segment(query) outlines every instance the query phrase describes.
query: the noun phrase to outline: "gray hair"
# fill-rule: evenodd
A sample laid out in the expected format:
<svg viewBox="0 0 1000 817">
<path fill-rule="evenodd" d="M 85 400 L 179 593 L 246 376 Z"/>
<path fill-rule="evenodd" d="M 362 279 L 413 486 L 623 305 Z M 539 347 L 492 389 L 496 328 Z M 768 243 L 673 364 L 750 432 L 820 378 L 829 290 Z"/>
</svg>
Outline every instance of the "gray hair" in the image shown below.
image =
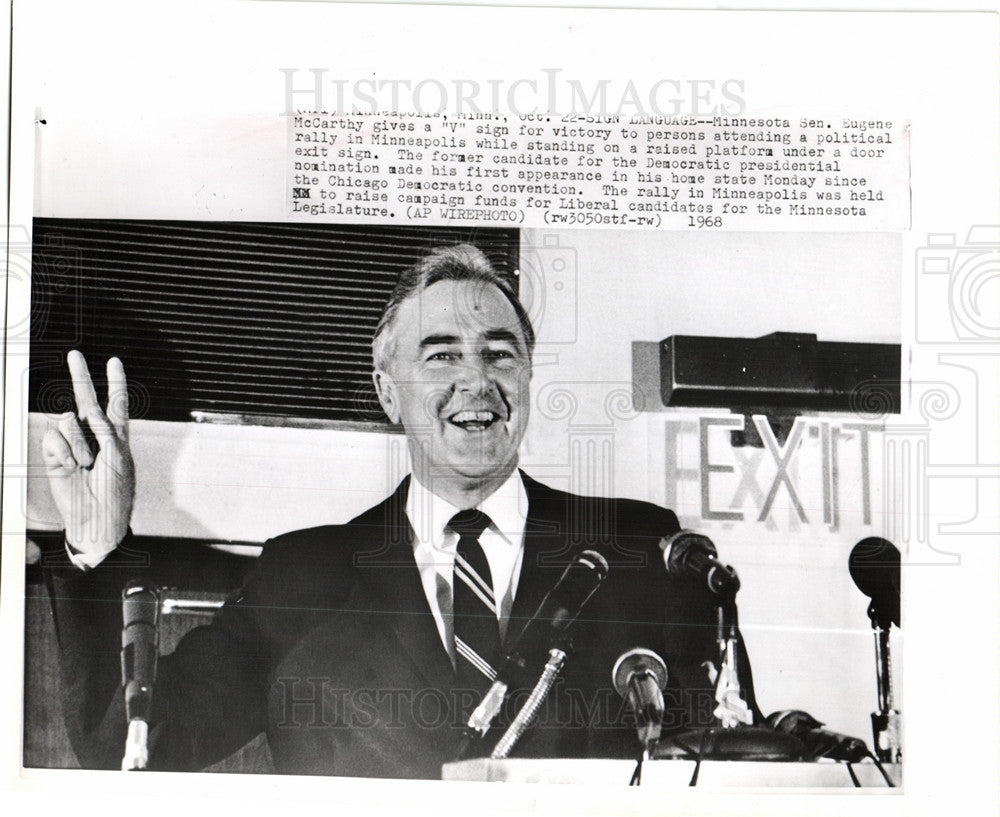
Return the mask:
<svg viewBox="0 0 1000 817">
<path fill-rule="evenodd" d="M 399 309 L 403 302 L 439 281 L 469 281 L 492 285 L 499 289 L 513 308 L 524 335 L 529 356 L 533 353 L 535 342 L 534 331 L 529 318 L 511 282 L 497 271 L 483 252 L 472 244 L 459 244 L 434 250 L 415 264 L 402 272 L 376 327 L 372 343 L 373 358 L 376 369 L 385 370 L 392 353 L 394 329 Z"/>
</svg>

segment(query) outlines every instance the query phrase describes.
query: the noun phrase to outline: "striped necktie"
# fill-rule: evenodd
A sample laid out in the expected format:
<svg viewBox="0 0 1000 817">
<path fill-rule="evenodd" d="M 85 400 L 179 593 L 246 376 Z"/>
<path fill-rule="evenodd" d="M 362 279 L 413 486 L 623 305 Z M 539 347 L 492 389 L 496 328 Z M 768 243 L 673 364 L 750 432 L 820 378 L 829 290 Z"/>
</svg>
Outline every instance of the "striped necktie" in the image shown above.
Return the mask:
<svg viewBox="0 0 1000 817">
<path fill-rule="evenodd" d="M 458 512 L 449 522 L 449 528 L 459 534 L 454 571 L 454 637 L 458 674 L 463 684 L 481 694 L 485 693 L 496 676 L 495 665 L 500 655 L 500 641 L 497 608 L 489 565 L 478 539 L 492 520 L 477 509 Z"/>
</svg>

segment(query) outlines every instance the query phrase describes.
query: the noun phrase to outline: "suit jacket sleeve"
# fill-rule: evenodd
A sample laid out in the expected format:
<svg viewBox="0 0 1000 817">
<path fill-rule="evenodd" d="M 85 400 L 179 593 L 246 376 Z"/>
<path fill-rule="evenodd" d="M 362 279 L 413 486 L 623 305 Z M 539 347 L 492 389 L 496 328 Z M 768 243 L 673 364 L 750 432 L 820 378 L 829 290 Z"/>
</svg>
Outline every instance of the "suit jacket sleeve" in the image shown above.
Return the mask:
<svg viewBox="0 0 1000 817">
<path fill-rule="evenodd" d="M 151 770 L 198 770 L 231 754 L 265 728 L 268 673 L 281 650 L 282 636 L 294 624 L 289 619 L 304 615 L 302 606 L 290 604 L 276 609 L 277 590 L 291 585 L 280 541 L 269 542 L 253 574 L 240 592 L 230 599 L 212 624 L 189 631 L 172 654 L 160 658 L 154 689 L 149 741 Z M 121 680 L 121 589 L 125 580 L 139 571 L 123 569 L 122 551 L 115 552 L 98 567 L 85 573 L 64 557 L 47 560 L 46 578 L 53 609 L 59 650 L 63 713 L 73 748 L 83 768 L 120 768 L 127 726 Z"/>
</svg>

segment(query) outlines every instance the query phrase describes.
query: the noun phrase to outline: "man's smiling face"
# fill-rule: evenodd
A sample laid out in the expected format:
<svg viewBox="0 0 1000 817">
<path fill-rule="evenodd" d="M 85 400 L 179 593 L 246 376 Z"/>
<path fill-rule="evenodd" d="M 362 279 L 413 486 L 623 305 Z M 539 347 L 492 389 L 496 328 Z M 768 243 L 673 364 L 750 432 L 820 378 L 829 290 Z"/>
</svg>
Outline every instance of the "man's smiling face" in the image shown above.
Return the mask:
<svg viewBox="0 0 1000 817">
<path fill-rule="evenodd" d="M 376 387 L 382 406 L 391 420 L 402 424 L 406 432 L 415 476 L 432 491 L 442 480 L 466 491 L 474 488 L 495 489 L 510 475 L 517 463 L 518 449 L 528 421 L 531 363 L 526 341 L 513 306 L 496 286 L 480 281 L 438 281 L 401 304 L 393 326 L 388 366 L 375 372 Z"/>
</svg>

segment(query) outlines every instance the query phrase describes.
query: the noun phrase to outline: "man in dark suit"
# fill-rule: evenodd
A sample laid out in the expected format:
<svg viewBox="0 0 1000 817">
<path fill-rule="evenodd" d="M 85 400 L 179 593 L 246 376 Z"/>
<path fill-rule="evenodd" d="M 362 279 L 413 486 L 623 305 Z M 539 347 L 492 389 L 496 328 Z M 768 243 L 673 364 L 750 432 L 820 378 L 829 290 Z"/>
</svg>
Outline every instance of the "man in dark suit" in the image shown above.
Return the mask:
<svg viewBox="0 0 1000 817">
<path fill-rule="evenodd" d="M 517 746 L 514 755 L 629 757 L 638 749 L 627 706 L 611 690 L 611 669 L 619 654 L 638 645 L 662 654 L 668 666 L 666 730 L 710 724 L 715 701 L 704 663 L 716 658 L 711 599 L 700 585 L 667 576 L 659 542 L 679 529 L 674 513 L 647 503 L 579 497 L 540 485 L 518 469 L 518 450 L 528 419 L 533 329 L 515 293 L 478 250 L 465 244 L 437 251 L 403 274 L 373 339 L 375 389 L 386 415 L 405 429 L 413 472 L 388 499 L 346 524 L 289 533 L 266 543 L 256 571 L 210 626 L 193 630 L 160 665 L 150 723 L 150 768 L 197 769 L 216 761 L 265 730 L 279 772 L 439 778 L 441 765 L 462 750 L 462 727 L 492 679 L 503 656 L 565 567 L 583 549 L 599 550 L 610 564 L 609 575 L 573 629 L 573 651 L 537 722 Z M 117 358 L 108 362 L 108 412 L 101 411 L 82 355 L 69 354 L 78 411 L 49 428 L 42 447 L 54 498 L 66 525 L 67 563 L 49 571 L 66 686 L 64 705 L 73 745 L 85 767 L 117 767 L 126 731 L 118 662 L 120 572 L 107 567 L 109 554 L 126 544 L 135 478 L 128 446 L 124 371 Z M 526 692 L 515 688 L 488 739 L 466 748 L 466 754 L 487 754 Z M 83 434 L 88 426 L 98 443 L 95 455 Z"/>
</svg>

